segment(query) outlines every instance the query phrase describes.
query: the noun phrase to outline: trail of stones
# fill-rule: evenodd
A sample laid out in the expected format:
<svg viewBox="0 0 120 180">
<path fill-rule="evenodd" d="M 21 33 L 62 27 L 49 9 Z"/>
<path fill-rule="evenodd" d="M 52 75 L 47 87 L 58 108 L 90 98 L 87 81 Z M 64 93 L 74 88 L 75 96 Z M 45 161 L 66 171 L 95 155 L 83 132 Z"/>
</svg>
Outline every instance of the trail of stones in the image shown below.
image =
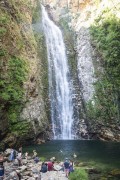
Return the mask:
<svg viewBox="0 0 120 180">
<path fill-rule="evenodd" d="M 69 179 L 65 177 L 65 173 L 60 171 L 50 171 L 52 172 L 48 172 L 46 173 L 41 175 L 41 180 L 67 180 Z"/>
</svg>

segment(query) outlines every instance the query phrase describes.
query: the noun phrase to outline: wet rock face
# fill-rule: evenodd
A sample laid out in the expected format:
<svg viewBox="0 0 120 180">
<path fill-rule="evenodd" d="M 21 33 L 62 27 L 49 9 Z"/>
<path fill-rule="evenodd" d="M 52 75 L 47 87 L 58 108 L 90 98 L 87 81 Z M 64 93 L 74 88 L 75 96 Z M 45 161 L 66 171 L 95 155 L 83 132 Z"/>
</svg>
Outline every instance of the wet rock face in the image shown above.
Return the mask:
<svg viewBox="0 0 120 180">
<path fill-rule="evenodd" d="M 79 30 L 77 37 L 77 43 L 78 61 L 78 75 L 80 83 L 82 87 L 81 88 L 84 99 L 86 102 L 93 98 L 92 97 L 94 92 L 94 90 L 93 83 L 95 82 L 94 73 L 94 68 L 92 60 L 92 51 L 93 53 L 92 47 L 90 43 L 90 38 L 89 29 L 82 27 Z"/>
<path fill-rule="evenodd" d="M 118 126 L 119 127 L 115 126 L 110 126 L 106 128 L 104 127 L 101 129 L 100 134 L 99 136 L 101 140 L 112 141 L 110 140 L 114 141 L 118 141 L 119 143 L 120 139 L 120 127 Z"/>
<path fill-rule="evenodd" d="M 89 28 L 94 21 L 103 10 L 107 8 L 113 9 L 113 6 L 117 5 L 118 1 L 116 0 L 115 1 L 113 5 L 112 1 L 108 3 L 107 2 L 109 1 L 100 1 L 100 4 L 92 0 L 60 0 L 62 1 L 54 0 L 45 0 L 45 5 L 49 5 L 49 10 L 53 20 L 59 22 L 60 19 L 68 18 L 66 22 L 68 22 L 68 26 L 75 32 L 76 36 L 76 47 L 75 45 L 76 54 L 78 62 L 78 68 L 79 84 L 82 97 L 86 104 L 92 97 L 94 93 L 94 85 L 93 85 L 96 80 L 94 72 L 94 66 L 96 62 L 96 65 L 98 60 L 99 62 L 99 55 L 95 53 L 95 47 L 92 47 L 93 42 L 90 36 Z M 92 126 L 89 128 L 88 126 L 89 135 L 90 139 L 94 139 L 109 140 L 119 141 L 120 140 L 119 135 L 120 137 L 118 130 L 117 131 L 115 127 L 110 127 L 108 128 L 104 123 L 103 126 L 104 128 L 100 127 L 98 121 L 95 126 L 93 121 L 88 119 L 87 121 L 89 126 Z M 82 130 L 82 136 L 84 136 L 84 129 L 85 131 L 84 124 L 81 128 L 81 121 L 80 118 L 77 122 L 77 119 L 74 124 L 73 131 L 76 131 L 77 134 L 80 134 Z M 98 67 L 101 71 L 102 72 L 103 71 L 98 61 Z M 94 104 L 94 101 L 91 102 Z M 94 60 L 94 64 L 93 66 L 93 62 Z M 91 128 L 94 127 L 93 129 Z"/>
<path fill-rule="evenodd" d="M 94 122 L 93 124 L 92 122 L 88 129 L 89 133 L 89 138 L 92 139 L 98 139 L 104 141 L 113 141 L 120 142 L 120 128 L 119 124 L 118 126 L 115 124 L 111 124 L 105 125 L 101 123 L 102 124 L 98 123 L 98 124 Z"/>
<path fill-rule="evenodd" d="M 29 101 L 31 102 L 28 102 L 23 110 L 22 115 L 21 113 L 21 118 L 25 120 L 27 119 L 32 125 L 33 127 L 34 132 L 36 135 L 40 133 L 46 129 L 47 126 L 48 128 L 48 121 L 46 117 L 45 119 L 45 115 L 44 102 L 39 98 L 35 98 L 31 100 Z"/>
<path fill-rule="evenodd" d="M 37 5 L 37 0 L 28 0 L 26 4 L 21 0 L 17 3 L 16 1 L 14 4 L 12 0 L 8 1 L 4 0 L 0 2 L 0 13 L 3 9 L 2 16 L 6 17 L 7 13 L 10 18 L 10 22 L 6 26 L 8 32 L 11 31 L 5 36 L 6 40 L 3 41 L 3 48 L 5 45 L 6 52 L 12 56 L 20 57 L 20 58 L 25 60 L 27 65 L 26 72 L 26 78 L 25 82 L 21 83 L 21 87 L 24 93 L 24 97 L 22 97 L 20 102 L 16 102 L 16 105 L 22 107 L 18 113 L 14 123 L 12 123 L 13 119 L 7 118 L 7 114 L 13 102 L 12 101 L 5 104 L 0 110 L 0 146 L 4 147 L 13 145 L 12 146 L 16 145 L 16 142 L 23 143 L 21 142 L 28 143 L 29 141 L 35 142 L 36 138 L 40 133 L 44 133 L 48 128 L 49 124 L 46 113 L 45 104 L 43 98 L 41 89 L 42 85 L 41 81 L 42 77 L 40 73 L 41 69 L 41 60 L 38 55 L 37 48 L 37 44 L 35 39 L 33 30 L 32 25 L 33 12 Z M 7 60 L 2 59 L 6 66 L 7 68 Z M 20 15 L 21 19 L 22 20 L 18 21 Z M 12 113 L 15 110 L 13 109 Z M 7 69 L 6 72 L 7 74 Z"/>
</svg>

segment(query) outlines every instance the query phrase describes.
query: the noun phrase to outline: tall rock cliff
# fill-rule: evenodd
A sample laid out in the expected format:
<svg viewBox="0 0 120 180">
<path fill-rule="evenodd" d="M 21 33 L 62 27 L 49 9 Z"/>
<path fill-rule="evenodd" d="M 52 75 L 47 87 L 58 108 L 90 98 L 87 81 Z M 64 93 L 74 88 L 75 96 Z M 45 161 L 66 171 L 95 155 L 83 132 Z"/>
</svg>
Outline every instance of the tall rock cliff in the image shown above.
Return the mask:
<svg viewBox="0 0 120 180">
<path fill-rule="evenodd" d="M 96 138 L 106 140 L 113 140 L 120 141 L 120 92 L 119 90 L 120 86 L 119 69 L 118 71 L 120 65 L 119 60 L 119 50 L 120 45 L 119 41 L 120 23 L 120 2 L 117 0 L 113 1 L 113 0 L 67 0 L 66 1 L 62 0 L 61 1 L 57 0 L 44 0 L 43 2 L 46 6 L 52 19 L 58 24 L 63 24 L 64 30 L 67 28 L 73 32 L 74 36 L 68 39 L 65 36 L 66 44 L 67 46 L 69 40 L 74 47 L 72 48 L 75 54 L 77 61 L 77 66 L 76 71 L 78 72 L 79 86 L 78 91 L 82 101 L 82 105 L 79 109 L 84 108 L 83 119 L 85 119 L 88 126 L 89 138 Z M 79 123 L 82 124 L 81 115 L 79 121 L 77 124 L 77 129 L 80 128 Z M 73 43 L 72 39 L 76 39 Z M 69 57 L 69 49 L 67 53 Z M 74 59 L 72 63 L 76 63 Z M 77 103 L 80 104 L 80 102 Z"/>
<path fill-rule="evenodd" d="M 120 140 L 120 98 L 119 59 L 120 55 L 118 50 L 120 46 L 119 39 L 120 25 L 120 4 L 119 0 L 41 0 L 40 2 L 46 6 L 50 17 L 56 24 L 60 26 L 63 32 L 66 45 L 68 61 L 70 66 L 73 79 L 74 88 L 73 100 L 75 112 L 79 118 L 75 121 L 73 129 L 76 131 L 76 135 L 88 138 L 88 133 L 90 138 L 96 138 L 106 140 Z M 41 26 L 39 16 L 40 3 L 36 0 L 0 0 L 0 68 L 1 72 L 0 87 L 0 133 L 1 147 L 10 146 L 16 144 L 17 147 L 21 142 L 26 144 L 35 141 L 39 142 L 42 138 L 44 139 L 49 137 L 49 133 L 48 131 L 50 127 L 49 114 L 49 107 L 48 88 L 46 48 L 43 33 L 41 30 Z M 32 25 L 33 20 L 35 24 L 38 18 L 38 24 Z M 33 29 L 35 30 L 33 34 Z"/>
<path fill-rule="evenodd" d="M 48 137 L 47 132 L 46 134 L 49 125 L 48 118 L 46 114 L 45 103 L 43 99 L 42 87 L 42 81 L 41 83 L 42 75 L 41 58 L 37 51 L 38 47 L 34 35 L 32 26 L 32 22 L 33 16 L 37 7 L 37 1 L 33 0 L 11 0 L 7 1 L 3 0 L 0 3 L 0 24 L 1 28 L 0 33 L 0 67 L 1 71 L 0 88 L 0 139 L 2 148 L 14 145 L 18 146 L 20 143 L 24 143 L 28 144 L 35 141 L 36 139 Z"/>
</svg>

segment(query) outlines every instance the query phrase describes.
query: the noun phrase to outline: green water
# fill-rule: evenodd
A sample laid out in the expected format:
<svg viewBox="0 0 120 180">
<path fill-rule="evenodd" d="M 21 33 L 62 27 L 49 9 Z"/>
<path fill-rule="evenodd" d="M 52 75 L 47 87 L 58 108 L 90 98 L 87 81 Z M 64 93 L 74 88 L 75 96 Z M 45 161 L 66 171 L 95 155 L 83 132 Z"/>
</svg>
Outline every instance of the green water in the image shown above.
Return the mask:
<svg viewBox="0 0 120 180">
<path fill-rule="evenodd" d="M 27 151 L 31 154 L 34 148 L 38 153 L 40 157 L 44 157 L 47 159 L 48 159 L 54 156 L 57 160 L 61 160 L 63 161 L 65 157 L 72 159 L 75 161 L 91 163 L 95 164 L 95 163 L 100 165 L 102 166 L 106 166 L 120 168 L 120 143 L 112 142 L 92 141 L 82 140 L 53 140 L 55 141 L 50 141 L 44 144 L 31 146 L 24 147 L 24 152 Z M 77 156 L 77 157 L 75 160 L 73 157 L 74 152 Z"/>
</svg>

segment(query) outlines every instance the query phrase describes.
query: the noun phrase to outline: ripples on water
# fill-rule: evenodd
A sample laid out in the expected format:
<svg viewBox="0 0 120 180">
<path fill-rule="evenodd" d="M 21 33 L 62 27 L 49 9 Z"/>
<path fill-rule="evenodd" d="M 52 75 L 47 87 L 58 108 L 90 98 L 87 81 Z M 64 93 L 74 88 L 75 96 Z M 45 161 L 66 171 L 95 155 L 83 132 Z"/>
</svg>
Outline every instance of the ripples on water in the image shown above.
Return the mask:
<svg viewBox="0 0 120 180">
<path fill-rule="evenodd" d="M 94 140 L 89 141 L 71 140 L 57 140 L 53 141 L 50 141 L 44 144 L 25 147 L 24 146 L 24 151 L 28 151 L 28 152 L 32 153 L 33 149 L 36 149 L 40 157 L 45 157 L 48 159 L 54 156 L 55 156 L 57 160 L 64 160 L 65 157 L 67 157 L 71 159 L 73 159 L 73 154 L 75 153 L 77 156 L 76 160 L 79 161 L 84 161 L 86 162 L 93 161 L 109 165 L 117 167 L 120 167 L 120 143 L 112 142 L 92 141 Z"/>
</svg>

